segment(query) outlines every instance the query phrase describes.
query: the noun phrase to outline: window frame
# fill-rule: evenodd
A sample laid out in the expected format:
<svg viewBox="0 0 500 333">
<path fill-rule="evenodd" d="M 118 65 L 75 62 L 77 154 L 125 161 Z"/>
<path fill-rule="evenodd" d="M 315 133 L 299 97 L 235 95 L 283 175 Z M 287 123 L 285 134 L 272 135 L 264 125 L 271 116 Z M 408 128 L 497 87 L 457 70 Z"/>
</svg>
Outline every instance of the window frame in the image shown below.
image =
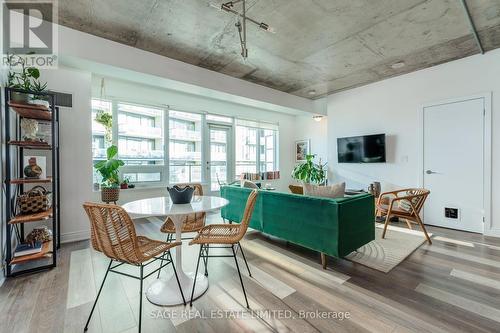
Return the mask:
<svg viewBox="0 0 500 333">
<path fill-rule="evenodd" d="M 236 174 L 236 132 L 238 126 L 249 127 L 257 130 L 256 145 L 256 169 L 257 173 L 261 174 L 261 162 L 265 167 L 266 161 L 260 161 L 260 136 L 262 132 L 271 128 L 255 126 L 239 125 L 238 120 L 246 121 L 245 119 L 233 116 L 229 116 L 198 111 L 190 111 L 173 108 L 163 105 L 158 105 L 136 102 L 132 102 L 125 99 L 107 98 L 92 97 L 92 100 L 99 100 L 111 103 L 112 123 L 112 140 L 111 144 L 118 146 L 120 134 L 119 133 L 119 104 L 126 104 L 146 108 L 160 110 L 164 112 L 163 121 L 163 165 L 126 165 L 120 168 L 119 174 L 122 179 L 125 173 L 160 173 L 160 181 L 132 182 L 138 188 L 156 188 L 170 186 L 170 112 L 174 111 L 201 115 L 201 181 L 202 185 L 209 186 L 211 181 L 207 168 L 210 156 L 210 146 L 209 129 L 211 125 L 219 126 L 224 128 L 228 128 L 230 141 L 227 146 L 228 152 L 228 179 L 239 179 L 239 175 Z M 274 165 L 275 171 L 279 171 L 279 129 L 278 124 L 273 124 L 276 129 L 271 129 L 274 133 L 273 137 L 274 153 Z M 206 116 L 212 116 L 230 119 L 232 122 L 213 120 Z M 102 134 L 94 134 L 92 126 L 91 137 Z M 94 117 L 91 111 L 92 120 Z"/>
<path fill-rule="evenodd" d="M 261 137 L 266 137 L 262 135 L 264 131 L 269 130 L 273 131 L 273 151 L 274 159 L 273 164 L 275 171 L 279 171 L 279 150 L 278 143 L 279 129 L 273 129 L 256 126 L 243 125 L 239 124 L 235 124 L 235 136 L 234 145 L 236 150 L 236 137 L 237 127 L 244 127 L 256 130 L 256 167 L 256 173 L 260 175 L 263 173 L 267 173 L 269 171 L 261 171 L 262 164 L 266 168 L 266 160 L 262 161 L 260 157 L 261 153 L 260 150 L 261 146 L 260 141 Z M 242 176 L 236 173 L 236 169 L 237 161 L 235 155 L 234 162 L 234 177 L 237 181 Z M 260 180 L 267 180 L 267 178 L 264 178 Z"/>
</svg>

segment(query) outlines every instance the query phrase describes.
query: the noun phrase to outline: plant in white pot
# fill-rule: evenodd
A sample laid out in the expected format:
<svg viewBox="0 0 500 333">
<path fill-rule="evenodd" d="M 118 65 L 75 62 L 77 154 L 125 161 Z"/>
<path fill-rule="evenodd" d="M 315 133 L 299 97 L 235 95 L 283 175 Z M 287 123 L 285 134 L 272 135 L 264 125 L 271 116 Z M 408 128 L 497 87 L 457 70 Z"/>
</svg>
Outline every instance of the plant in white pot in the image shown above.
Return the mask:
<svg viewBox="0 0 500 333">
<path fill-rule="evenodd" d="M 326 167 L 326 163 L 322 165 L 321 160 L 317 163 L 313 162 L 316 155 L 312 154 L 308 154 L 306 157 L 306 161 L 300 164 L 296 165 L 292 172 L 292 178 L 307 183 L 311 183 L 321 185 L 325 185 L 327 177 Z"/>
<path fill-rule="evenodd" d="M 94 167 L 100 174 L 102 178 L 101 187 L 101 201 L 109 203 L 118 201 L 119 197 L 120 186 L 119 173 L 119 168 L 124 165 L 124 162 L 116 157 L 118 153 L 118 148 L 112 144 L 107 150 L 107 159 L 99 162 L 94 165 Z"/>
</svg>

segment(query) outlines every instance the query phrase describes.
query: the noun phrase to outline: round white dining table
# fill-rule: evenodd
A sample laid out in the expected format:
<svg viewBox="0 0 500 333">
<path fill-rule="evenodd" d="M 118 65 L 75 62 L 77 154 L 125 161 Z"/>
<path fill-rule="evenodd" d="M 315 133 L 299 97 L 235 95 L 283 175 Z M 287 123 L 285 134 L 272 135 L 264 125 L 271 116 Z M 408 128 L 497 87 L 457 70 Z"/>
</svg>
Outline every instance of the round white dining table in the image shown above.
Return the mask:
<svg viewBox="0 0 500 333">
<path fill-rule="evenodd" d="M 170 216 L 175 226 L 176 232 L 176 241 L 181 241 L 181 232 L 183 217 L 187 214 L 206 212 L 217 210 L 229 204 L 229 201 L 223 198 L 212 196 L 194 196 L 190 204 L 173 204 L 170 197 L 158 197 L 139 200 L 126 203 L 122 207 L 129 213 L 139 217 Z M 146 292 L 147 299 L 154 304 L 164 306 L 183 304 L 183 302 L 175 276 L 173 275 L 169 278 L 165 278 L 161 277 L 153 282 L 148 288 Z M 175 262 L 177 273 L 186 301 L 189 301 L 194 280 L 196 277 L 196 287 L 193 298 L 199 298 L 208 288 L 208 278 L 201 274 L 194 276 L 194 272 L 184 272 L 182 264 L 182 245 L 175 247 Z"/>
</svg>

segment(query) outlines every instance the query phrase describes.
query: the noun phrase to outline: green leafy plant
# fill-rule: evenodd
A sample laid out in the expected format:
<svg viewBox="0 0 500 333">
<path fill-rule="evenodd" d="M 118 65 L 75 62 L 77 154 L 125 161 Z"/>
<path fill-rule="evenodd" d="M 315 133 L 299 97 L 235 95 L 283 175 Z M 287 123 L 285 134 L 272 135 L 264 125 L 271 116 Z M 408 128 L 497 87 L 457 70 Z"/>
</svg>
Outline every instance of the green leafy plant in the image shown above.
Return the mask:
<svg viewBox="0 0 500 333">
<path fill-rule="evenodd" d="M 47 87 L 47 83 L 41 83 L 39 80 L 40 76 L 40 72 L 38 68 L 34 67 L 27 67 L 24 58 L 14 55 L 9 55 L 7 58 L 7 62 L 9 66 L 8 81 L 7 83 L 8 87 L 13 88 L 26 90 L 28 91 L 41 92 L 45 91 Z M 20 69 L 15 69 L 13 68 L 20 66 Z"/>
<path fill-rule="evenodd" d="M 292 178 L 301 181 L 308 183 L 324 184 L 326 180 L 326 163 L 322 164 L 320 159 L 319 163 L 314 163 L 314 159 L 316 155 L 310 154 L 306 156 L 306 162 L 296 165 L 292 172 Z"/>
<path fill-rule="evenodd" d="M 101 187 L 108 188 L 115 188 L 119 187 L 120 183 L 119 178 L 119 168 L 125 164 L 122 160 L 115 158 L 118 153 L 118 148 L 112 144 L 107 150 L 107 159 L 99 162 L 94 165 L 94 168 L 99 172 L 102 177 Z"/>
<path fill-rule="evenodd" d="M 130 183 L 130 177 L 124 177 L 124 178 L 121 183 L 121 184 L 125 184 L 129 185 Z"/>
<path fill-rule="evenodd" d="M 95 120 L 99 123 L 103 125 L 105 129 L 105 139 L 108 143 L 112 141 L 112 115 L 108 113 L 103 111 L 98 111 L 100 112 L 97 112 Z"/>
</svg>

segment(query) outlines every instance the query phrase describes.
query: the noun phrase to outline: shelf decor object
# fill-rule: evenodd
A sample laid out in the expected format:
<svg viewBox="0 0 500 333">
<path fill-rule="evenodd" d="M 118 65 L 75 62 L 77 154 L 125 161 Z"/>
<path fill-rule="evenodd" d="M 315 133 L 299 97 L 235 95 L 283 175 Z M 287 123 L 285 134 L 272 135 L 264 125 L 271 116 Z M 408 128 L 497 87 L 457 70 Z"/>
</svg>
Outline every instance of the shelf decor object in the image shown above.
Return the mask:
<svg viewBox="0 0 500 333">
<path fill-rule="evenodd" d="M 59 128 L 59 109 L 54 105 L 55 97 L 53 93 L 30 91 L 14 88 L 4 88 L 4 121 L 1 126 L 4 134 L 5 150 L 2 162 L 5 167 L 4 191 L 6 219 L 5 228 L 6 249 L 5 262 L 5 275 L 9 277 L 41 271 L 53 268 L 57 263 L 57 250 L 60 246 L 60 193 Z M 19 251 L 28 248 L 34 237 L 33 232 L 26 234 L 25 229 L 25 223 L 30 223 L 30 230 L 39 230 L 37 234 L 40 239 L 35 251 Z M 15 98 L 20 95 L 31 96 L 47 105 L 28 104 L 29 101 L 21 101 Z M 25 201 L 23 210 L 20 209 L 23 202 L 17 200 L 28 194 L 38 198 L 38 202 Z M 45 130 L 44 136 L 40 139 L 39 130 L 41 125 Z M 42 183 L 47 192 L 36 190 Z M 40 235 L 52 235 L 49 239 Z M 51 196 L 47 197 L 49 191 Z"/>
</svg>

